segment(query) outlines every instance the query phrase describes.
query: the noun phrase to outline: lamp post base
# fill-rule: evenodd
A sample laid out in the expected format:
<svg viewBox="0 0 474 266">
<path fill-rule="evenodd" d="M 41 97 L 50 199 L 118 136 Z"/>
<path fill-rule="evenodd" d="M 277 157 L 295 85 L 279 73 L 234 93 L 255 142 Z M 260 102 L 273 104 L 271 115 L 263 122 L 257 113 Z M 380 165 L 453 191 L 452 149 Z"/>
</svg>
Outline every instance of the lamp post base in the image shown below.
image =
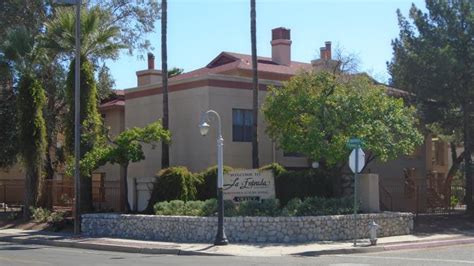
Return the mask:
<svg viewBox="0 0 474 266">
<path fill-rule="evenodd" d="M 225 234 L 222 236 L 217 235 L 215 240 L 214 245 L 222 246 L 224 245 L 228 245 L 229 243 L 228 239 L 226 238 Z"/>
<path fill-rule="evenodd" d="M 228 240 L 225 233 L 224 226 L 224 209 L 223 192 L 222 187 L 221 187 L 217 189 L 218 195 L 218 228 L 215 240 L 214 245 L 226 245 L 228 244 Z"/>
</svg>

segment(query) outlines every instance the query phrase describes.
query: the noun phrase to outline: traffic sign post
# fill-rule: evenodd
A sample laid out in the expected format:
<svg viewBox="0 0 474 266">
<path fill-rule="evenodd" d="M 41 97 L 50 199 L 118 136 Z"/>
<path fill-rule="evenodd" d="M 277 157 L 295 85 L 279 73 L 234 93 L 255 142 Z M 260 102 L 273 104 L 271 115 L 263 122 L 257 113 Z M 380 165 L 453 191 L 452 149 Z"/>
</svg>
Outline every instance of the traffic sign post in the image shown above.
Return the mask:
<svg viewBox="0 0 474 266">
<path fill-rule="evenodd" d="M 358 245 L 357 244 L 357 235 L 358 237 L 357 230 L 357 176 L 363 168 L 365 164 L 365 154 L 360 147 L 362 143 L 360 139 L 354 138 L 349 140 L 348 147 L 353 148 L 353 149 L 349 157 L 349 165 L 351 169 L 354 173 L 354 226 L 354 246 Z"/>
</svg>

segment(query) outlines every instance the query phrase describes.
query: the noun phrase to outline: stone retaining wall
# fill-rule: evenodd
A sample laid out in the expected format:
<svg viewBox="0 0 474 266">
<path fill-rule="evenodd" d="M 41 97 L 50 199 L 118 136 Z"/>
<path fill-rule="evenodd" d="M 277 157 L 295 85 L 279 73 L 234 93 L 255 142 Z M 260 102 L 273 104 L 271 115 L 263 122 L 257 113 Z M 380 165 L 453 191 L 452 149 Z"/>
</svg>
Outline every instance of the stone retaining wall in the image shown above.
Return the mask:
<svg viewBox="0 0 474 266">
<path fill-rule="evenodd" d="M 217 228 L 217 217 L 209 217 L 170 216 L 142 215 L 99 214 L 84 214 L 82 218 L 82 233 L 89 236 L 114 237 L 149 240 L 179 242 L 204 242 L 213 243 Z M 225 232 L 230 242 L 274 243 L 307 242 L 325 240 L 344 240 L 353 238 L 353 215 L 337 215 L 333 216 L 280 217 L 230 217 L 224 219 Z M 410 234 L 413 228 L 413 215 L 409 213 L 401 213 L 386 212 L 374 214 L 359 214 L 357 220 L 359 238 L 368 238 L 368 224 L 373 220 L 381 226 L 378 232 L 379 237 L 388 236 Z"/>
</svg>

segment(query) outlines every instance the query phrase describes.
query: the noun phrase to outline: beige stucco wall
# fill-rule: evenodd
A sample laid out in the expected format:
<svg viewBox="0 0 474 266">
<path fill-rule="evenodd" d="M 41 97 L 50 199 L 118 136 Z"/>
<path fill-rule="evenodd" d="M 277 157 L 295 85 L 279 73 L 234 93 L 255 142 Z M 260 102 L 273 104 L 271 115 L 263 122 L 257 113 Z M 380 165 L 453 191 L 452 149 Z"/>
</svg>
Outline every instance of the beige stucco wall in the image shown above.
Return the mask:
<svg viewBox="0 0 474 266">
<path fill-rule="evenodd" d="M 243 77 L 232 77 L 213 74 L 212 78 L 234 81 L 243 81 L 249 83 L 249 89 L 243 89 L 216 87 L 207 86 L 196 88 L 169 92 L 169 113 L 170 117 L 169 124 L 172 135 L 172 142 L 170 146 L 170 165 L 175 166 L 182 165 L 187 167 L 192 171 L 200 171 L 216 164 L 216 153 L 217 121 L 211 120 L 211 129 L 206 137 L 200 135 L 198 125 L 200 121 L 201 114 L 208 109 L 213 109 L 220 114 L 222 122 L 222 132 L 224 140 L 224 164 L 237 168 L 251 168 L 251 142 L 232 142 L 232 109 L 252 109 L 252 102 L 251 79 Z M 139 98 L 127 99 L 125 111 L 125 127 L 143 126 L 162 117 L 162 93 Z M 259 146 L 260 164 L 264 165 L 272 162 L 275 157 L 277 162 L 290 167 L 303 167 L 308 165 L 307 158 L 284 157 L 283 152 L 277 149 L 275 155 L 272 141 L 265 133 L 265 125 L 263 116 L 260 112 L 259 121 Z M 161 167 L 161 153 L 160 144 L 153 150 L 149 147 L 144 148 L 147 160 L 137 163 L 131 164 L 129 170 L 129 177 L 147 177 L 154 176 Z M 259 91 L 259 104 L 264 101 L 267 92 Z M 259 83 L 278 84 L 270 81 L 261 81 Z"/>
<path fill-rule="evenodd" d="M 106 127 L 109 128 L 109 134 L 112 138 L 116 136 L 125 129 L 124 109 L 119 107 L 105 110 L 100 110 L 103 115 L 103 120 Z M 121 176 L 121 171 L 119 165 L 106 164 L 105 166 L 101 167 L 93 172 L 100 173 L 105 173 L 105 181 L 119 181 Z"/>
</svg>

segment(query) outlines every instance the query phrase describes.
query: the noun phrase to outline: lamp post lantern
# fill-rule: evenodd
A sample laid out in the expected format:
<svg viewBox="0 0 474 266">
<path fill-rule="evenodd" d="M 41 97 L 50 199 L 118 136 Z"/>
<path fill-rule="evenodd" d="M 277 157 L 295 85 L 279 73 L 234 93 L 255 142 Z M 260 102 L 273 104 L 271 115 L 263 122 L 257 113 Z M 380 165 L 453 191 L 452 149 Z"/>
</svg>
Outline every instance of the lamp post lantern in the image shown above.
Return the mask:
<svg viewBox="0 0 474 266">
<path fill-rule="evenodd" d="M 207 112 L 203 113 L 199 127 L 200 127 L 200 132 L 204 137 L 208 133 L 210 126 L 207 122 L 209 119 L 209 115 L 212 114 L 217 117 L 218 125 L 217 148 L 217 156 L 218 174 L 217 183 L 218 205 L 218 228 L 214 244 L 217 245 L 227 245 L 228 241 L 224 231 L 224 227 L 223 223 L 224 217 L 224 212 L 223 189 L 223 148 L 224 140 L 222 136 L 221 125 L 221 120 L 219 115 L 216 111 L 212 110 L 208 110 Z"/>
<path fill-rule="evenodd" d="M 63 5 L 75 5 L 76 9 L 75 36 L 75 78 L 74 101 L 75 116 L 74 123 L 74 155 L 75 159 L 74 174 L 75 185 L 74 188 L 75 199 L 74 212 L 74 234 L 80 234 L 80 201 L 80 188 L 81 184 L 80 179 L 80 49 L 81 51 L 80 42 L 80 16 L 82 0 L 53 0 L 53 3 Z"/>
</svg>

